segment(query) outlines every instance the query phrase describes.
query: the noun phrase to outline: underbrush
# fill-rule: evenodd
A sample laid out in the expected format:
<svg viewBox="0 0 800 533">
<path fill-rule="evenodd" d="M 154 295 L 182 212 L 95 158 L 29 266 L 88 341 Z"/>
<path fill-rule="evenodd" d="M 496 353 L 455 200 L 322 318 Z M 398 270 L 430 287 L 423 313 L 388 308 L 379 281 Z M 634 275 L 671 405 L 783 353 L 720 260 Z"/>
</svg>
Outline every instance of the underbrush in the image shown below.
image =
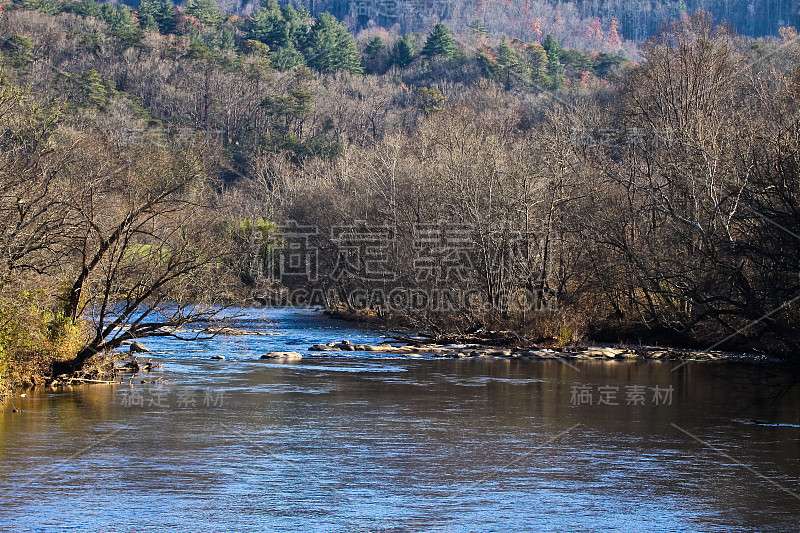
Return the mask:
<svg viewBox="0 0 800 533">
<path fill-rule="evenodd" d="M 76 325 L 61 311 L 59 302 L 55 299 L 47 296 L 44 290 L 37 291 L 24 291 L 14 294 L 0 296 L 0 389 L 5 394 L 16 388 L 42 385 L 51 373 L 53 363 L 73 359 L 83 344 L 83 337 L 80 325 Z"/>
</svg>

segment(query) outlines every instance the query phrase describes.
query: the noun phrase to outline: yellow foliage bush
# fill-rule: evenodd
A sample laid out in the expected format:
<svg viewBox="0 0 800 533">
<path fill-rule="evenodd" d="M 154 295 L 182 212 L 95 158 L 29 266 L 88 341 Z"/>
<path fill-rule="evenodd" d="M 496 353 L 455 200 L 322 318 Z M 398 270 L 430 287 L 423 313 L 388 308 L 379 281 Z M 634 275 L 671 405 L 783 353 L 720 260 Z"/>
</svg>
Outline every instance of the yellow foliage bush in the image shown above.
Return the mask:
<svg viewBox="0 0 800 533">
<path fill-rule="evenodd" d="M 43 290 L 34 292 L 25 291 L 15 295 L 0 297 L 0 389 L 7 389 L 25 383 L 35 382 L 43 376 L 48 375 L 53 362 L 67 360 L 73 358 L 83 345 L 83 337 L 80 325 L 74 323 L 60 311 L 58 302 L 54 306 Z"/>
</svg>

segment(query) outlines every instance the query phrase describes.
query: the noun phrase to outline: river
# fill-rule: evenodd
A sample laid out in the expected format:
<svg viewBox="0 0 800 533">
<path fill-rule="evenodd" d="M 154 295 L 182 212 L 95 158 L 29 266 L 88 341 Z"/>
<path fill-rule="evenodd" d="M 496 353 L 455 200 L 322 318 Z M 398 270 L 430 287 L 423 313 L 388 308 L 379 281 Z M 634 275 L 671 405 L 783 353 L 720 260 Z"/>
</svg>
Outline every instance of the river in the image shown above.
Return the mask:
<svg viewBox="0 0 800 533">
<path fill-rule="evenodd" d="M 270 350 L 304 352 L 310 345 L 345 339 L 364 344 L 381 342 L 382 332 L 325 317 L 313 310 L 246 310 L 231 326 L 278 333 L 270 336 L 223 336 L 187 344 L 173 339 L 145 340 L 164 369 L 119 385 L 93 385 L 33 392 L 7 401 L 0 416 L 0 479 L 5 492 L 0 512 L 1 531 L 454 531 L 800 531 L 800 388 L 784 369 L 768 364 L 693 362 L 676 369 L 678 362 L 589 361 L 409 358 L 368 353 L 321 354 L 286 363 L 257 359 Z"/>
</svg>

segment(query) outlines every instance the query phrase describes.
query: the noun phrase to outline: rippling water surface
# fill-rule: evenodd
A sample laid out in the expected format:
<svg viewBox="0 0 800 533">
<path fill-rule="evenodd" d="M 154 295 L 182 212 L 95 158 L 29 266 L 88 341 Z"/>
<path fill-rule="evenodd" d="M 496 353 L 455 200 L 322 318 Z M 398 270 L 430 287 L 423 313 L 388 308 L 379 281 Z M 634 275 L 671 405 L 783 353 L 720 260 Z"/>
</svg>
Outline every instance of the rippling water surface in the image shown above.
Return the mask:
<svg viewBox="0 0 800 533">
<path fill-rule="evenodd" d="M 773 365 L 690 363 L 673 372 L 676 362 L 587 361 L 568 365 L 559 361 L 411 359 L 374 353 L 319 354 L 286 364 L 257 358 L 274 349 L 304 352 L 313 344 L 347 339 L 355 343 L 379 343 L 382 333 L 322 317 L 315 310 L 249 310 L 231 325 L 280 334 L 272 336 L 221 337 L 190 343 L 161 339 L 146 342 L 164 369 L 120 385 L 83 386 L 61 391 L 36 391 L 12 402 L 22 413 L 12 413 L 9 401 L 0 415 L 0 479 L 5 494 L 0 509 L 0 531 L 672 531 L 799 531 L 800 527 L 800 392 L 796 379 Z M 140 383 L 162 376 L 165 383 Z"/>
</svg>

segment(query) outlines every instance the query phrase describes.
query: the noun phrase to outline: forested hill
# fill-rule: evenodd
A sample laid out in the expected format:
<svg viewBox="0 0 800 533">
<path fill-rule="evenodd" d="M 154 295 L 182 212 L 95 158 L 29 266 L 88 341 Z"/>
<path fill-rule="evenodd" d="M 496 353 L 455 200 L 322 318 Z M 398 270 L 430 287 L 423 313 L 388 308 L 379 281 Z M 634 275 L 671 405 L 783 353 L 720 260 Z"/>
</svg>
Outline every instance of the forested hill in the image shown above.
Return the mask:
<svg viewBox="0 0 800 533">
<path fill-rule="evenodd" d="M 534 40 L 549 33 L 570 46 L 579 46 L 582 41 L 590 42 L 596 38 L 598 31 L 608 31 L 615 26 L 624 38 L 636 41 L 644 40 L 655 34 L 665 20 L 674 19 L 685 13 L 694 13 L 698 8 L 709 11 L 717 23 L 728 22 L 739 35 L 755 37 L 777 36 L 781 27 L 800 26 L 797 0 L 637 0 L 632 1 L 612 0 L 291 0 L 293 5 L 307 9 L 313 16 L 328 11 L 355 30 L 376 26 L 387 28 L 395 27 L 402 32 L 427 30 L 439 21 L 458 31 L 465 30 L 472 21 L 479 18 L 494 32 L 525 40 Z M 258 0 L 219 0 L 221 10 L 242 16 L 252 13 L 259 5 Z M 126 0 L 132 8 L 137 9 L 139 0 Z"/>
<path fill-rule="evenodd" d="M 777 35 L 781 26 L 798 26 L 798 1 L 792 0 L 505 0 L 298 0 L 299 4 L 315 12 L 328 10 L 340 17 L 351 16 L 353 22 L 360 26 L 369 24 L 370 20 L 379 25 L 390 26 L 396 23 L 406 30 L 417 30 L 440 20 L 457 29 L 464 27 L 476 18 L 480 18 L 494 31 L 506 32 L 512 37 L 531 39 L 540 31 L 552 33 L 562 40 L 586 37 L 581 33 L 596 31 L 597 19 L 606 30 L 618 21 L 621 34 L 627 38 L 639 41 L 654 35 L 664 21 L 701 9 L 709 11 L 717 22 L 729 22 L 739 34 L 754 37 Z M 233 7 L 237 0 L 233 0 L 229 5 Z M 240 0 L 246 6 L 247 0 Z"/>
</svg>

